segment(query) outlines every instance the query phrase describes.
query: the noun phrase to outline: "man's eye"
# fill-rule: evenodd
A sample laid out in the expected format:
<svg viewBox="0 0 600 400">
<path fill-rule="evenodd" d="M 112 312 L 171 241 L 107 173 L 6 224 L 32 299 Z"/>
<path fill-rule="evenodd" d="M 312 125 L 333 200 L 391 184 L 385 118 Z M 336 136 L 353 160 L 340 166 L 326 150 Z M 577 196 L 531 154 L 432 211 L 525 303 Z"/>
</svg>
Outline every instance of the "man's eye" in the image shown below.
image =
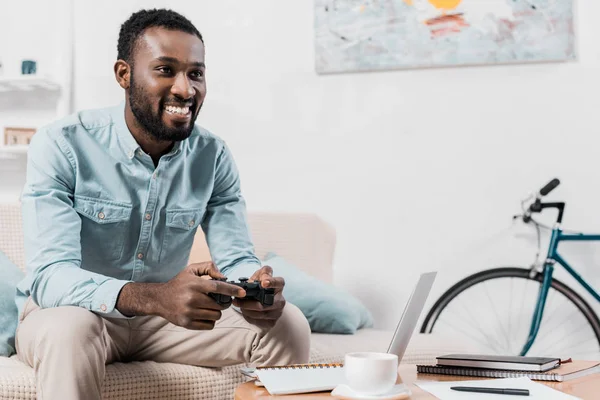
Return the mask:
<svg viewBox="0 0 600 400">
<path fill-rule="evenodd" d="M 190 74 L 195 78 L 199 78 L 203 77 L 204 74 L 203 71 L 195 71 Z"/>
<path fill-rule="evenodd" d="M 171 72 L 171 68 L 167 67 L 159 67 L 158 70 L 162 73 L 166 74 L 170 74 Z"/>
</svg>

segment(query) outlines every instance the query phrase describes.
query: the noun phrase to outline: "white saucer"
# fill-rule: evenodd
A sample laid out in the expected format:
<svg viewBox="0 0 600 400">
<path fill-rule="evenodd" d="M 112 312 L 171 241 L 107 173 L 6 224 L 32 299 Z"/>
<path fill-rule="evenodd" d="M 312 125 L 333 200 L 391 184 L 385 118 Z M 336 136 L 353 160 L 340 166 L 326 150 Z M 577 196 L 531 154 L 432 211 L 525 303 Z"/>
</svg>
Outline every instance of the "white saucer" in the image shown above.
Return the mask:
<svg viewBox="0 0 600 400">
<path fill-rule="evenodd" d="M 399 384 L 394 386 L 391 390 L 384 394 L 376 395 L 372 395 L 362 394 L 351 389 L 348 385 L 340 384 L 331 393 L 332 396 L 336 396 L 342 399 L 363 400 L 395 400 L 408 398 L 411 394 L 411 392 L 405 384 Z"/>
</svg>

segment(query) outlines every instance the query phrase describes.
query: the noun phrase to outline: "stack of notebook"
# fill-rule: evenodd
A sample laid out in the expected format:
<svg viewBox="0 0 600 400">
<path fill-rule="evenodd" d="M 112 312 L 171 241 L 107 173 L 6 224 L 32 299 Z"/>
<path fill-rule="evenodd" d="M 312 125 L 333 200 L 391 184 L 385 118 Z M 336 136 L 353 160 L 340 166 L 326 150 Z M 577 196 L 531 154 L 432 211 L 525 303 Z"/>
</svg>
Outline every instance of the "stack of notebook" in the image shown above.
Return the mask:
<svg viewBox="0 0 600 400">
<path fill-rule="evenodd" d="M 451 354 L 437 357 L 437 365 L 417 365 L 417 372 L 427 374 L 437 374 L 493 378 L 506 378 L 527 377 L 533 380 L 548 381 L 556 381 L 560 382 L 574 379 L 591 374 L 600 372 L 600 362 L 594 361 L 562 361 L 557 358 L 537 357 L 503 356 L 461 354 Z"/>
</svg>

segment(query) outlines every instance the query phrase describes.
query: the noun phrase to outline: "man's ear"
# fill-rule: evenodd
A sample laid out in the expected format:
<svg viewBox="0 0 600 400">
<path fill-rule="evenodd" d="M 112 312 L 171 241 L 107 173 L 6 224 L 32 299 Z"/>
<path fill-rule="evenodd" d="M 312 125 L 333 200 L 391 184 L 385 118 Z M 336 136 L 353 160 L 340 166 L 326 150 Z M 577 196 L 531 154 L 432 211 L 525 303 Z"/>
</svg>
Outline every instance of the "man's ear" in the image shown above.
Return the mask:
<svg viewBox="0 0 600 400">
<path fill-rule="evenodd" d="M 130 85 L 130 80 L 131 68 L 129 64 L 123 60 L 120 59 L 115 62 L 114 69 L 115 77 L 120 86 L 124 89 L 129 89 Z"/>
</svg>

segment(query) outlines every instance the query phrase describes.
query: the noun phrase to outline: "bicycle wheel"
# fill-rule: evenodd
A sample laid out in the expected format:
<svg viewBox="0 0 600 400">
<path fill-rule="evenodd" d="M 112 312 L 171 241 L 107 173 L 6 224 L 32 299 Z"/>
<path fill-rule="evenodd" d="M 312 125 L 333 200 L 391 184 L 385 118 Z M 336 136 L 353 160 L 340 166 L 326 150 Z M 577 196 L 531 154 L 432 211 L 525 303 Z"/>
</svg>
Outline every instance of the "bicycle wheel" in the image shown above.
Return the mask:
<svg viewBox="0 0 600 400">
<path fill-rule="evenodd" d="M 543 276 L 537 272 L 532 278 L 529 269 L 506 267 L 479 272 L 463 279 L 445 292 L 437 301 L 427 315 L 421 327 L 420 333 L 438 333 L 463 336 L 469 339 L 482 350 L 490 354 L 509 355 L 519 355 L 527 339 L 539 290 Z M 554 277 L 549 291 L 539 332 L 532 346 L 526 355 L 531 356 L 548 356 L 578 359 L 598 359 L 600 355 L 600 321 L 587 302 L 569 287 Z"/>
</svg>

